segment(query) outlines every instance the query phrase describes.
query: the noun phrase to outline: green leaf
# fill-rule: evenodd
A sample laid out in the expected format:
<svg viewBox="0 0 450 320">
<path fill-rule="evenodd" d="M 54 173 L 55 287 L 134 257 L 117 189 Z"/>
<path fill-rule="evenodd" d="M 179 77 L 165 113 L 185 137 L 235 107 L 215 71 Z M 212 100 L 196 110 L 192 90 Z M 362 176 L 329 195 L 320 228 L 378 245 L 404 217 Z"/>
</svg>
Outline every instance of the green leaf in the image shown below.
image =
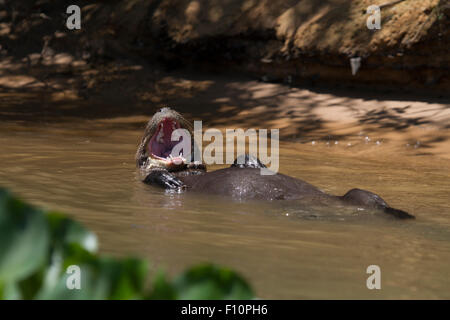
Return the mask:
<svg viewBox="0 0 450 320">
<path fill-rule="evenodd" d="M 47 250 L 49 243 L 49 233 L 47 224 L 42 212 L 31 207 L 13 197 L 8 193 L 0 189 L 0 282 L 9 283 L 22 279 L 30 275 L 44 264 L 48 255 Z"/>
<path fill-rule="evenodd" d="M 98 246 L 97 239 L 95 234 L 85 228 L 77 222 L 68 218 L 61 214 L 56 212 L 52 212 L 47 214 L 47 219 L 49 223 L 52 239 L 52 247 L 63 246 L 73 244 L 78 244 L 82 248 L 92 253 L 96 253 Z"/>
<path fill-rule="evenodd" d="M 250 287 L 244 279 L 232 270 L 225 268 L 209 264 L 203 264 L 192 268 L 180 275 L 174 282 L 177 298 L 182 300 L 199 299 L 208 299 L 212 300 L 223 299 L 250 299 L 254 297 L 254 295 Z"/>
<path fill-rule="evenodd" d="M 3 298 L 1 299 L 8 300 L 18 300 L 22 298 L 22 295 L 19 288 L 15 282 L 9 282 L 5 284 L 3 292 Z"/>
<path fill-rule="evenodd" d="M 146 292 L 146 280 L 148 272 L 147 262 L 141 259 L 129 258 L 115 258 L 105 257 L 97 254 L 97 241 L 95 235 L 80 224 L 58 213 L 51 213 L 44 215 L 41 211 L 18 200 L 0 188 L 0 299 L 141 299 L 145 298 L 156 299 L 248 299 L 253 298 L 253 293 L 248 284 L 236 273 L 228 269 L 207 264 L 194 267 L 183 273 L 172 282 L 160 271 L 153 282 L 152 290 Z M 67 268 L 73 265 L 78 266 L 81 288 L 70 288 L 75 275 L 67 272 Z"/>
<path fill-rule="evenodd" d="M 92 298 L 97 294 L 91 290 L 86 290 L 79 292 L 75 289 L 70 291 L 66 285 L 66 280 L 69 275 L 65 273 L 69 265 L 89 265 L 95 263 L 97 257 L 93 254 L 97 249 L 97 240 L 95 235 L 80 224 L 58 213 L 48 213 L 47 218 L 50 226 L 51 240 L 51 250 L 52 254 L 49 263 L 45 268 L 42 286 L 36 295 L 40 299 L 48 299 L 61 297 L 58 299 L 83 299 Z M 102 293 L 100 297 L 106 297 L 106 293 Z"/>
<path fill-rule="evenodd" d="M 42 288 L 35 298 L 41 300 L 83 300 L 106 299 L 111 285 L 107 282 L 100 280 L 102 275 L 98 275 L 92 266 L 88 265 L 79 265 L 81 271 L 80 276 L 80 282 L 81 284 L 80 289 L 75 288 L 71 289 L 67 287 L 67 282 L 72 275 L 65 272 L 62 272 L 55 285 Z"/>
<path fill-rule="evenodd" d="M 111 284 L 111 288 L 109 298 L 112 299 L 141 299 L 145 284 L 148 271 L 147 264 L 145 261 L 132 258 L 122 259 L 121 260 L 109 258 L 102 258 L 100 262 L 98 271 L 103 277 L 107 281 Z"/>
<path fill-rule="evenodd" d="M 67 281 L 70 274 L 65 273 L 66 267 L 66 263 L 64 263 L 65 271 L 61 273 L 56 285 L 44 287 L 37 297 L 39 299 L 137 299 L 142 299 L 147 271 L 146 262 L 135 259 L 120 259 L 97 257 L 92 257 L 78 254 L 79 261 L 73 260 L 80 269 L 81 289 L 69 289 L 67 286 Z"/>
<path fill-rule="evenodd" d="M 164 271 L 159 270 L 156 275 L 153 281 L 153 287 L 151 292 L 147 299 L 158 300 L 172 300 L 176 299 L 176 290 L 173 285 L 166 277 Z"/>
</svg>

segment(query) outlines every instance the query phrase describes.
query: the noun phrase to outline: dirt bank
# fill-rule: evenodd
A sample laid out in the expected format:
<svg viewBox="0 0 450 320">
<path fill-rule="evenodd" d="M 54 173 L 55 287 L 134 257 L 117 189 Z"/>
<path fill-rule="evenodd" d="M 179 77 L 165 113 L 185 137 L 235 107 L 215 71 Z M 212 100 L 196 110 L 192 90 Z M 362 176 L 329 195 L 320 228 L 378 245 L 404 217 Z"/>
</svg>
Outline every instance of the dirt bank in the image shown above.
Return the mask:
<svg viewBox="0 0 450 320">
<path fill-rule="evenodd" d="M 100 59 L 140 59 L 164 64 L 169 70 L 189 65 L 196 69 L 233 70 L 262 78 L 266 81 L 285 82 L 289 84 L 318 85 L 326 83 L 360 85 L 423 90 L 427 92 L 444 92 L 450 88 L 450 53 L 448 45 L 450 37 L 450 6 L 447 0 L 374 1 L 370 0 L 278 0 L 234 0 L 222 1 L 196 0 L 110 1 L 93 4 L 87 1 L 78 2 L 82 9 L 82 29 L 70 32 L 65 26 L 66 17 L 65 8 L 73 3 L 61 0 L 57 6 L 50 1 L 23 0 L 19 2 L 7 1 L 0 11 L 0 37 L 3 54 L 21 58 L 38 53 L 48 58 L 58 53 L 68 53 L 79 59 L 94 63 Z M 365 11 L 369 5 L 392 3 L 381 8 L 381 30 L 369 30 L 366 25 L 368 15 Z M 354 77 L 350 71 L 350 57 L 361 57 L 361 67 Z"/>
<path fill-rule="evenodd" d="M 330 83 L 365 84 L 371 86 L 399 86 L 405 88 L 442 89 L 449 88 L 450 51 L 447 45 L 449 38 L 449 19 L 450 11 L 446 1 L 431 0 L 405 1 L 383 7 L 381 14 L 381 30 L 369 30 L 366 25 L 367 15 L 365 11 L 369 5 L 394 2 L 365 0 L 351 1 L 342 0 L 320 1 L 309 0 L 287 1 L 183 1 L 183 5 L 175 5 L 180 1 L 167 1 L 153 14 L 152 27 L 169 39 L 174 57 L 185 59 L 189 64 L 198 61 L 219 67 L 239 69 L 258 75 L 269 81 L 281 81 L 291 84 L 317 84 Z M 350 71 L 350 57 L 361 57 L 361 68 L 354 77 Z"/>
</svg>

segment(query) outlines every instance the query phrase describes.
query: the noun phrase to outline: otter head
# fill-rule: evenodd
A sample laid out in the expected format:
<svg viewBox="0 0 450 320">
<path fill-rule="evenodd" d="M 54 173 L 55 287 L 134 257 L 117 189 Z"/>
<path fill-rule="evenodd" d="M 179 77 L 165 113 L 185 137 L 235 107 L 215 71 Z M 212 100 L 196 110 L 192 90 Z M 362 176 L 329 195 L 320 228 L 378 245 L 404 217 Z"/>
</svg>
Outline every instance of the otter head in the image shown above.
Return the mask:
<svg viewBox="0 0 450 320">
<path fill-rule="evenodd" d="M 140 167 L 144 165 L 148 158 L 152 159 L 172 161 L 171 153 L 173 148 L 182 140 L 172 142 L 172 133 L 177 129 L 182 128 L 188 130 L 192 137 L 193 130 L 192 125 L 180 114 L 174 110 L 168 107 L 165 107 L 156 112 L 147 124 L 143 137 L 139 146 L 135 157 L 137 166 Z"/>
</svg>

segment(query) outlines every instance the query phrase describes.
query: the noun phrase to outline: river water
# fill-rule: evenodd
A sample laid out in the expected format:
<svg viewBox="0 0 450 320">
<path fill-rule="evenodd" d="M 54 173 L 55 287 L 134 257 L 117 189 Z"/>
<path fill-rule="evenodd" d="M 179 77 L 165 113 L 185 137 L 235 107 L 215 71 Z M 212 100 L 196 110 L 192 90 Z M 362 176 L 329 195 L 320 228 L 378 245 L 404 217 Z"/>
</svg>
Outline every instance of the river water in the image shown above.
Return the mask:
<svg viewBox="0 0 450 320">
<path fill-rule="evenodd" d="M 152 270 L 162 266 L 173 276 L 189 265 L 209 261 L 234 268 L 248 279 L 259 297 L 280 299 L 341 298 L 371 299 L 376 298 L 450 298 L 450 161 L 431 155 L 413 155 L 404 150 L 385 145 L 365 144 L 362 137 L 354 137 L 352 148 L 342 144 L 280 142 L 280 172 L 308 181 L 331 193 L 342 194 L 354 187 L 365 188 L 379 194 L 392 206 L 410 212 L 417 217 L 412 221 L 398 221 L 387 219 L 305 219 L 296 209 L 279 202 L 242 203 L 192 194 L 168 194 L 161 190 L 141 183 L 135 170 L 134 154 L 146 120 L 143 116 L 124 121 L 65 119 L 58 121 L 3 121 L 0 127 L 0 185 L 8 188 L 24 199 L 45 208 L 61 211 L 80 221 L 97 233 L 101 252 L 117 256 L 136 255 L 146 258 L 151 262 Z M 366 286 L 368 265 L 378 265 L 381 269 L 381 290 L 369 290 Z"/>
</svg>

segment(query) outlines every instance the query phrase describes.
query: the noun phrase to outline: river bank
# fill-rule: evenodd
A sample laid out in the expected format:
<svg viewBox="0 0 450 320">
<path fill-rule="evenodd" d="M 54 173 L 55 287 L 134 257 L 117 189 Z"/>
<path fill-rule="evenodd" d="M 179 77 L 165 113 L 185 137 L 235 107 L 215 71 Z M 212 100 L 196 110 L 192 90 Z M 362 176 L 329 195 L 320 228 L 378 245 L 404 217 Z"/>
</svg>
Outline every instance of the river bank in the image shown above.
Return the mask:
<svg viewBox="0 0 450 320">
<path fill-rule="evenodd" d="M 125 126 L 136 128 L 142 127 L 151 115 L 161 106 L 170 105 L 191 118 L 204 121 L 204 127 L 227 128 L 279 128 L 281 140 L 343 148 L 351 148 L 358 144 L 369 146 L 389 143 L 417 155 L 431 154 L 450 159 L 450 150 L 448 142 L 450 135 L 450 99 L 444 96 L 403 94 L 387 91 L 342 89 L 330 86 L 314 87 L 293 87 L 285 84 L 267 83 L 254 78 L 230 73 L 219 74 L 194 71 L 188 69 L 168 72 L 159 66 L 132 63 L 125 61 L 93 65 L 87 64 L 68 55 L 61 55 L 46 63 L 19 61 L 9 58 L 3 59 L 0 65 L 0 84 L 3 88 L 1 95 L 0 120 L 27 122 L 37 125 L 43 123 L 71 119 L 101 119 L 110 125 Z"/>
</svg>

